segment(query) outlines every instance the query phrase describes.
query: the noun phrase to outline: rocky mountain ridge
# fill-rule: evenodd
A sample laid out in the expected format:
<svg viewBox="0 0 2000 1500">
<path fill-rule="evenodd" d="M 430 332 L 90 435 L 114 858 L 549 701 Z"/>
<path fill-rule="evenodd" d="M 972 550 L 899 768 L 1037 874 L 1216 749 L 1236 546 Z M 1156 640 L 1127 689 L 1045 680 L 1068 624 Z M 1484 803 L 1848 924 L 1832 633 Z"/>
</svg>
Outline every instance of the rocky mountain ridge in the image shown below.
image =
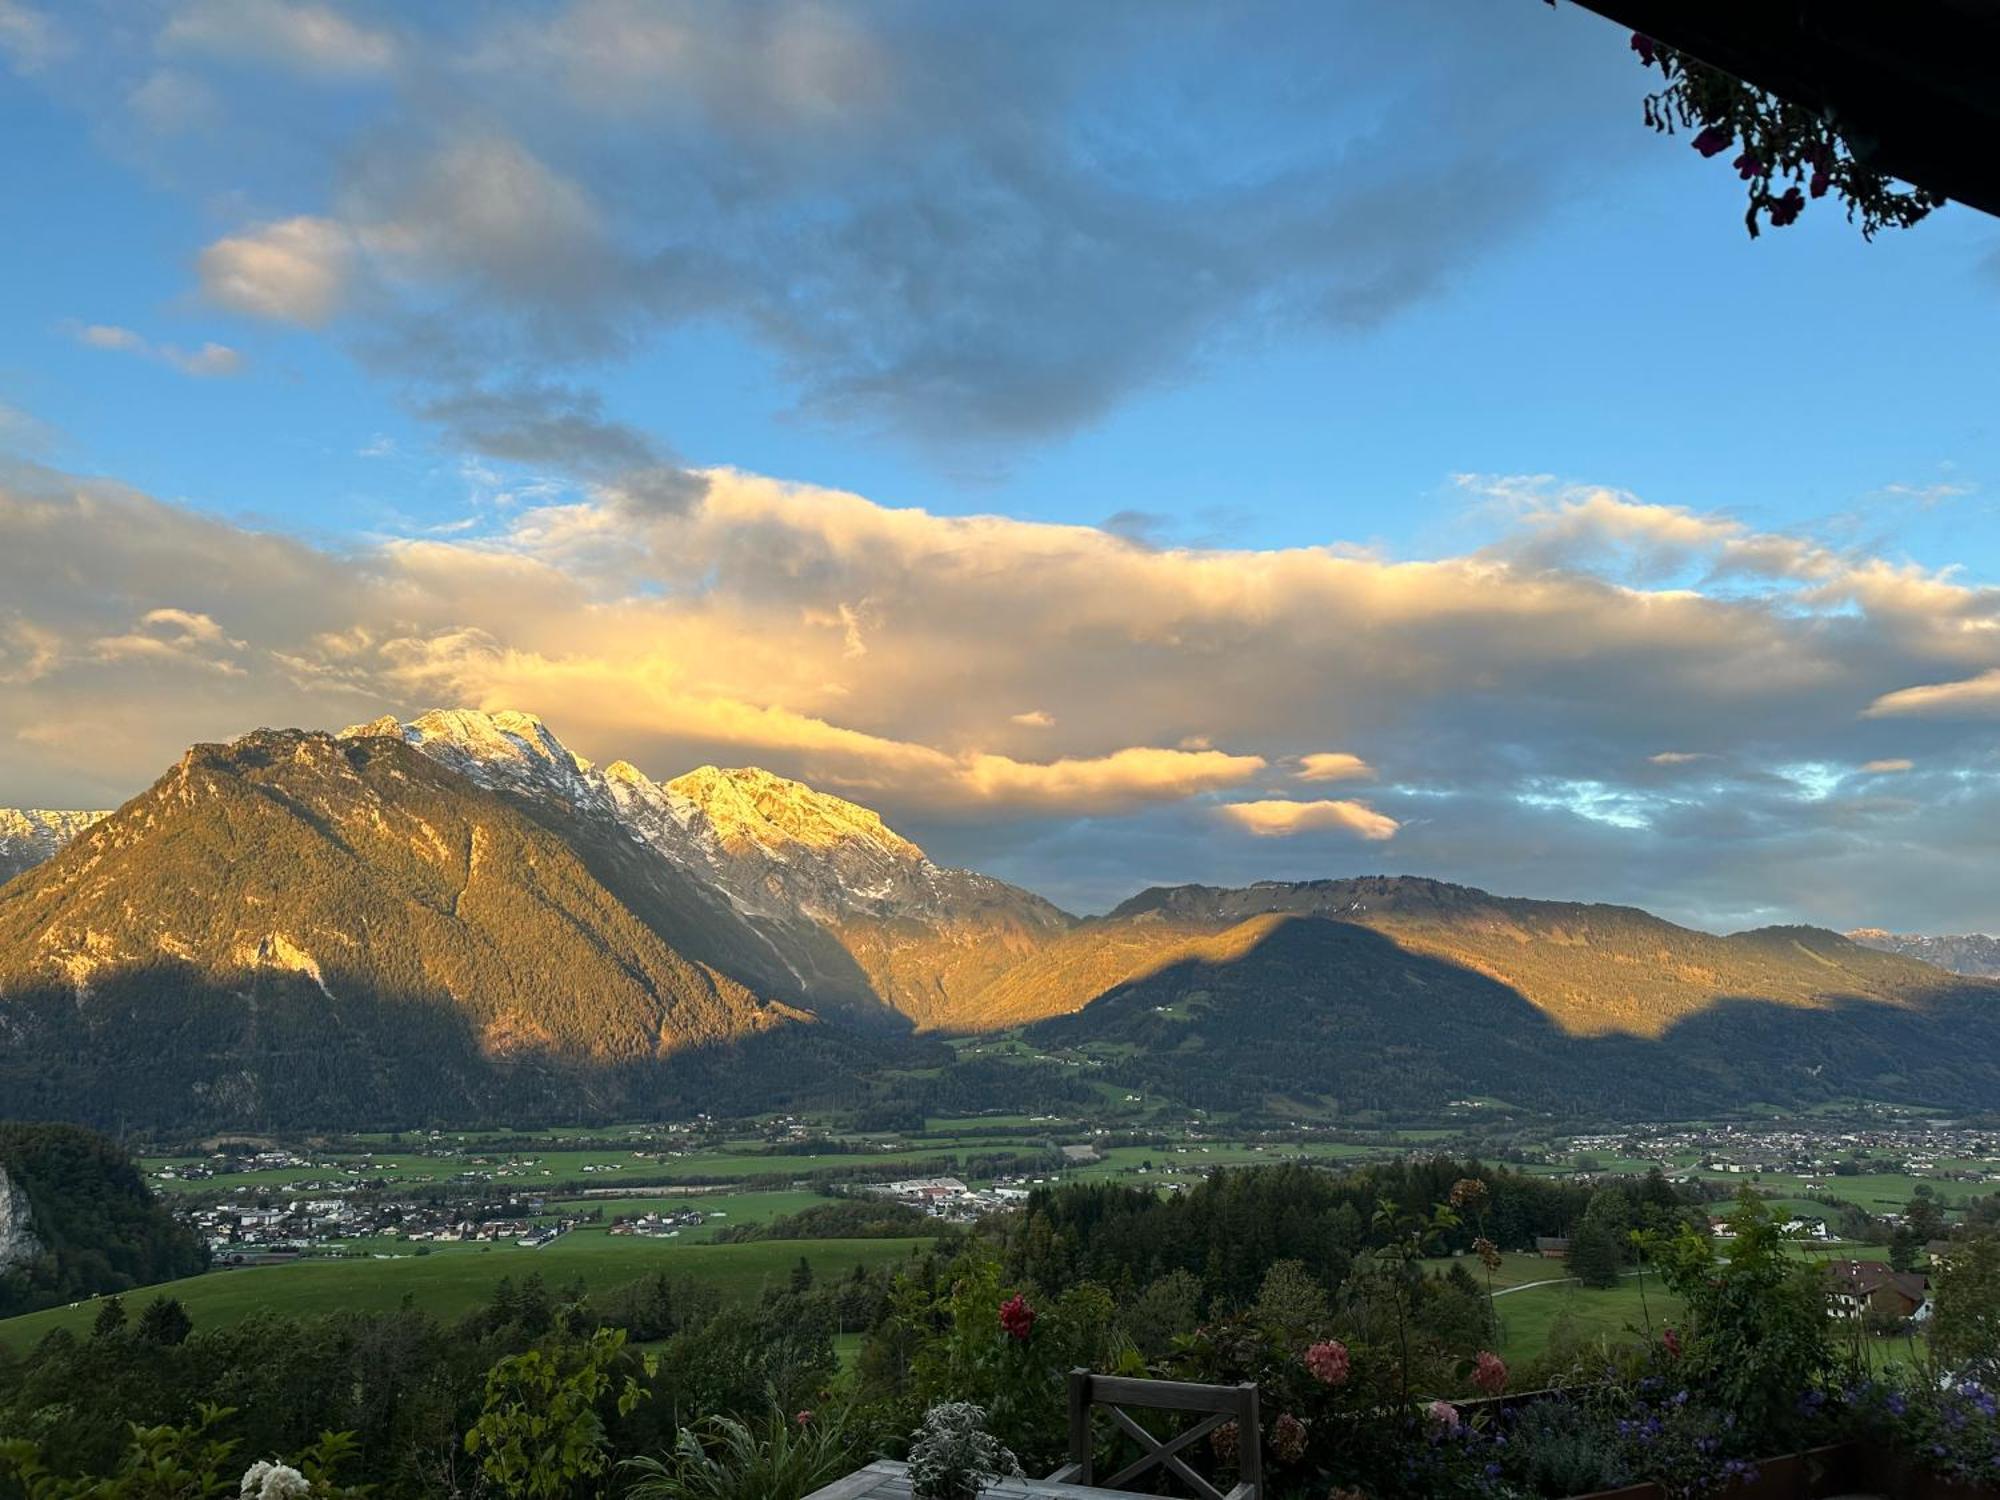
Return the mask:
<svg viewBox="0 0 2000 1500">
<path fill-rule="evenodd" d="M 52 857 L 85 829 L 109 815 L 106 811 L 70 811 L 16 808 L 0 808 L 0 884 Z"/>
<path fill-rule="evenodd" d="M 1979 977 L 2000 977 L 2000 937 L 1982 934 L 1938 935 L 1898 934 L 1877 928 L 1862 928 L 1845 934 L 1849 939 L 1864 946 L 1917 959 L 1958 974 Z"/>
<path fill-rule="evenodd" d="M 1381 1108 L 1505 1089 L 1544 1108 L 1681 1089 L 1717 1107 L 1755 1097 L 1820 1098 L 1836 1086 L 1879 1098 L 2000 1096 L 2000 987 L 1818 929 L 1788 926 L 1726 936 L 1685 929 L 1633 907 L 1519 899 L 1409 875 L 1150 889 L 1099 918 L 1078 919 L 1003 881 L 938 865 L 869 809 L 760 769 L 707 767 L 659 781 L 624 761 L 593 765 L 530 713 L 442 710 L 328 734 L 261 730 L 226 746 L 196 746 L 148 792 L 79 834 L 60 854 L 0 888 L 0 1093 L 58 1115 L 87 1098 L 174 1121 L 375 1120 L 606 1111 L 898 1089 L 896 1068 L 1005 1100 L 1013 1076 L 906 1034 L 1025 1028 L 1038 1048 L 1081 1049 L 1130 1087 L 1222 1102 L 1318 1093 Z"/>
<path fill-rule="evenodd" d="M 750 978 L 770 992 L 860 1021 L 887 1026 L 953 1026 L 977 1019 L 977 995 L 994 965 L 1033 942 L 1065 931 L 1075 920 L 1038 896 L 983 875 L 937 865 L 872 810 L 758 768 L 705 767 L 659 782 L 623 760 L 599 768 L 570 751 L 540 719 L 526 713 L 444 709 L 403 723 L 388 717 L 342 731 L 341 738 L 396 737 L 485 787 L 614 830 L 695 888 L 722 896 L 730 910 L 709 914 L 711 929 L 741 928 L 730 942 Z"/>
</svg>

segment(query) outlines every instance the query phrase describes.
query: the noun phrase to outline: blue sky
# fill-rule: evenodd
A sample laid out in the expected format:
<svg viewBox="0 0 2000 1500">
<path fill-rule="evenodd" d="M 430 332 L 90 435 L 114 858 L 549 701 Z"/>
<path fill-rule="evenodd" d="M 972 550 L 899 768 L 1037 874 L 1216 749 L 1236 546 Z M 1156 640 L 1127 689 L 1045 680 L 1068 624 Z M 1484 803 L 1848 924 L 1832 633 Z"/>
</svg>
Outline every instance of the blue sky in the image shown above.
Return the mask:
<svg viewBox="0 0 2000 1500">
<path fill-rule="evenodd" d="M 583 749 L 670 775 L 697 756 L 762 761 L 874 802 L 940 850 L 1092 907 L 1147 881 L 1403 867 L 1543 894 L 1606 891 L 1717 925 L 1779 917 L 2000 925 L 1963 879 L 1991 856 L 1958 827 L 1991 796 L 2000 548 L 1991 350 L 2000 344 L 2000 224 L 1961 207 L 1868 244 L 1824 201 L 1793 228 L 1747 239 L 1735 175 L 1640 121 L 1648 80 L 1615 27 L 1535 0 L 1229 7 L 706 6 L 607 0 L 426 10 L 294 0 L 180 0 L 141 7 L 0 0 L 0 190 L 16 208 L 0 250 L 0 415 L 16 572 L 0 658 L 0 803 L 102 801 L 136 790 L 185 743 L 277 720 L 322 726 L 453 700 L 538 709 Z M 1108 544 L 1134 551 L 1129 635 L 1044 596 L 1041 578 Z M 1473 647 L 1452 645 L 1453 588 L 1411 613 L 1391 598 L 1433 569 L 1509 584 Z M 1292 588 L 1325 589 L 1304 617 L 1436 644 L 1349 681 L 1352 652 L 1292 625 Z M 1596 602 L 1508 654 L 1508 624 L 1561 589 Z M 259 596 L 274 544 L 335 603 Z M 1330 788 L 1299 771 L 1302 756 L 1342 752 L 1369 769 Z M 1800 698 L 1768 721 L 1739 695 L 1761 673 Z M 1322 554 L 1366 559 L 1374 574 L 1296 582 Z M 1274 801 L 1324 805 L 1310 816 L 1227 812 Z M 952 611 L 996 622 L 959 638 Z"/>
</svg>

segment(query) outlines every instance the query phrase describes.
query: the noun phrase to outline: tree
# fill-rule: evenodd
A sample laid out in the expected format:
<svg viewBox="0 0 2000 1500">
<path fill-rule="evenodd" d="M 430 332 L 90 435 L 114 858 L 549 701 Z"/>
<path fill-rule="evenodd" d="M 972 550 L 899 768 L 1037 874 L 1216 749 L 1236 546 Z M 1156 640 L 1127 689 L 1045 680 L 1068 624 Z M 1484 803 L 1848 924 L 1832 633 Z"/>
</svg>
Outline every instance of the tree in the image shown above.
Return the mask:
<svg viewBox="0 0 2000 1500">
<path fill-rule="evenodd" d="M 144 1310 L 137 1325 L 137 1336 L 145 1341 L 166 1346 L 178 1345 L 185 1341 L 193 1327 L 192 1319 L 178 1299 L 162 1295 L 155 1298 Z"/>
<path fill-rule="evenodd" d="M 1253 1312 L 1258 1322 L 1281 1331 L 1293 1341 L 1303 1337 L 1330 1316 L 1328 1294 L 1299 1260 L 1281 1260 L 1272 1264 L 1262 1280 Z"/>
<path fill-rule="evenodd" d="M 1948 1232 L 1944 1214 L 1928 1184 L 1919 1184 L 1905 1209 L 1904 1223 L 1921 1243 L 1941 1238 Z"/>
<path fill-rule="evenodd" d="M 600 1329 L 587 1341 L 534 1350 L 499 1361 L 488 1373 L 484 1410 L 465 1439 L 466 1452 L 479 1457 L 482 1474 L 507 1500 L 557 1500 L 571 1494 L 580 1482 L 598 1479 L 609 1466 L 605 1423 L 599 1407 L 609 1402 L 621 1417 L 629 1414 L 646 1394 L 623 1351 L 624 1331 Z M 657 1366 L 649 1355 L 637 1363 L 648 1378 Z M 614 1377 L 619 1368 L 626 1370 L 622 1385 Z"/>
<path fill-rule="evenodd" d="M 92 1329 L 93 1338 L 109 1337 L 121 1331 L 127 1323 L 127 1315 L 121 1298 L 114 1295 L 102 1300 L 94 1319 Z"/>
<path fill-rule="evenodd" d="M 813 1271 L 806 1257 L 801 1255 L 792 1269 L 790 1276 L 789 1289 L 793 1294 L 804 1294 L 812 1289 L 814 1278 Z"/>
<path fill-rule="evenodd" d="M 1959 1379 L 1976 1381 L 1989 1389 L 2000 1382 L 2000 1233 L 1981 1233 L 1956 1241 L 1941 1263 L 1934 1278 L 1934 1306 L 1927 1334 L 1934 1358 L 1943 1371 Z"/>
<path fill-rule="evenodd" d="M 1587 1288 L 1606 1289 L 1616 1286 L 1620 1276 L 1621 1247 L 1615 1234 L 1604 1220 L 1586 1215 L 1571 1234 L 1566 1264 L 1570 1273 Z"/>
</svg>

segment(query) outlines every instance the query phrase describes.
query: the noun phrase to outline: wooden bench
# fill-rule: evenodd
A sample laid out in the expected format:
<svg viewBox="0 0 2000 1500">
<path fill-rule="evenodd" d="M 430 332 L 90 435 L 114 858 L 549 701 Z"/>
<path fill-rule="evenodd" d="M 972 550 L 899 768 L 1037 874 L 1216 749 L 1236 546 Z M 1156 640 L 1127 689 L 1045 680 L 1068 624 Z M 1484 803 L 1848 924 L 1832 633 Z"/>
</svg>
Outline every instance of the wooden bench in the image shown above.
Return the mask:
<svg viewBox="0 0 2000 1500">
<path fill-rule="evenodd" d="M 1256 1385 L 1216 1385 L 1098 1375 L 1079 1369 L 1070 1373 L 1068 1386 L 1069 1462 L 1048 1476 L 1050 1482 L 1117 1489 L 1156 1467 L 1173 1474 L 1192 1490 L 1197 1500 L 1262 1500 L 1261 1431 Z M 1239 1482 L 1226 1494 L 1188 1466 L 1180 1455 L 1192 1445 L 1232 1420 L 1237 1424 Z M 1094 1476 L 1093 1415 L 1100 1406 L 1108 1410 L 1115 1425 L 1140 1445 L 1141 1457 L 1099 1482 Z M 1167 1440 L 1158 1439 L 1126 1412 L 1125 1407 L 1202 1413 L 1206 1419 Z"/>
</svg>

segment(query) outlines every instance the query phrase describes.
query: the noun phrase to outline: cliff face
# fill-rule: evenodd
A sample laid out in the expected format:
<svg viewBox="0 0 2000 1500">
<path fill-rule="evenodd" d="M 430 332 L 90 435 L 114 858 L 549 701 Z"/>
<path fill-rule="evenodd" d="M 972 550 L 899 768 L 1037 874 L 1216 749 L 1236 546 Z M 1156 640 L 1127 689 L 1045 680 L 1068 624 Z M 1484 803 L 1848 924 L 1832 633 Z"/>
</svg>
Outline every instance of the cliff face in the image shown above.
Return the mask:
<svg viewBox="0 0 2000 1500">
<path fill-rule="evenodd" d="M 10 1179 L 4 1167 L 0 1167 L 0 1272 L 33 1260 L 41 1251 L 41 1245 L 34 1233 L 30 1221 L 30 1209 L 26 1193 Z"/>
</svg>

